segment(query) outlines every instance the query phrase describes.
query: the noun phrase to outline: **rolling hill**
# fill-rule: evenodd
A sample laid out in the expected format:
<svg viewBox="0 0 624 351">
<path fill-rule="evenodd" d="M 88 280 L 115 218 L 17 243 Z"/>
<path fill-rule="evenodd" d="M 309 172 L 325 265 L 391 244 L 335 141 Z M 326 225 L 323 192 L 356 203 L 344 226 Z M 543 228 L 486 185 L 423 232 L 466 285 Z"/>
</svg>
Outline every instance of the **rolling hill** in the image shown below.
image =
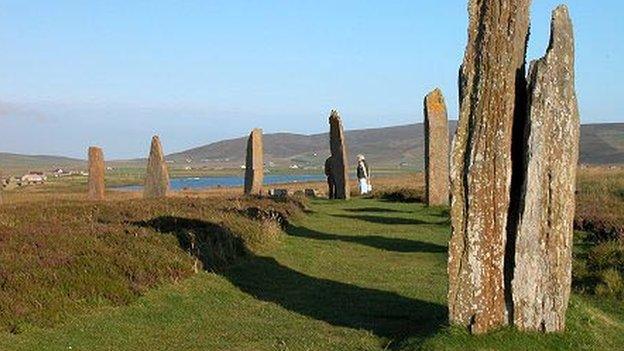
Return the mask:
<svg viewBox="0 0 624 351">
<path fill-rule="evenodd" d="M 352 130 L 346 132 L 350 158 L 360 153 L 366 155 L 370 163 L 376 167 L 396 167 L 401 166 L 418 169 L 422 168 L 424 144 L 423 133 L 423 123 L 372 129 Z M 293 164 L 303 166 L 318 167 L 322 165 L 328 154 L 328 138 L 326 133 L 311 135 L 306 135 L 287 133 L 276 133 L 264 135 L 265 161 L 274 163 L 276 167 L 287 167 Z M 581 126 L 581 147 L 580 162 L 584 164 L 624 164 L 624 122 L 610 124 L 590 124 Z M 210 167 L 237 167 L 244 163 L 246 137 L 225 140 L 168 155 L 167 159 L 177 165 L 204 165 Z M 0 153 L 0 168 L 6 172 L 14 172 L 32 170 L 48 171 L 58 167 L 85 168 L 85 160 L 54 156 L 34 156 Z M 143 166 L 144 159 L 128 161 L 109 161 L 112 165 Z M 450 121 L 451 131 L 455 130 L 456 122 Z"/>
<path fill-rule="evenodd" d="M 364 154 L 371 163 L 379 166 L 394 167 L 401 164 L 415 168 L 421 168 L 423 163 L 424 141 L 423 123 L 374 129 L 352 130 L 346 132 L 349 154 L 352 158 L 359 153 Z M 305 135 L 282 133 L 264 135 L 265 160 L 283 166 L 293 164 L 318 166 L 322 164 L 328 154 L 328 134 Z M 581 126 L 581 149 L 580 162 L 584 164 L 624 164 L 624 123 L 613 124 L 590 124 Z M 239 165 L 243 163 L 246 137 L 214 143 L 169 155 L 168 159 L 183 162 L 190 159 L 194 163 L 220 163 L 230 165 Z M 456 125 L 456 121 L 450 121 L 451 139 Z"/>
</svg>

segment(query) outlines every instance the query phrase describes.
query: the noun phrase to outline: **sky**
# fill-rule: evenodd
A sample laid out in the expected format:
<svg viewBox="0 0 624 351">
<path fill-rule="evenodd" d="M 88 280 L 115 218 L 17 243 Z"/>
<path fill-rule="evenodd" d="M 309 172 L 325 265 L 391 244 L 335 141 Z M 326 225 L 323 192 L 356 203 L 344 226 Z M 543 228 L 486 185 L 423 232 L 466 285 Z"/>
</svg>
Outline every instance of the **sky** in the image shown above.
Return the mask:
<svg viewBox="0 0 624 351">
<path fill-rule="evenodd" d="M 96 1 L 0 0 L 0 152 L 60 155 L 85 158 L 88 145 L 103 146 L 107 158 L 130 158 L 146 156 L 152 134 L 160 134 L 166 153 L 178 151 L 223 139 L 244 136 L 254 127 L 262 127 L 266 133 L 283 131 L 307 134 L 326 132 L 330 109 L 339 109 L 346 129 L 370 128 L 422 122 L 422 98 L 436 86 L 445 93 L 450 119 L 458 118 L 457 75 L 467 40 L 467 0 L 425 1 L 256 1 L 106 0 Z M 624 2 L 617 0 L 568 0 L 576 37 L 576 81 L 582 123 L 624 122 L 624 20 Z M 531 35 L 527 60 L 542 57 L 548 44 L 551 11 L 562 1 L 534 0 L 531 12 Z"/>
</svg>

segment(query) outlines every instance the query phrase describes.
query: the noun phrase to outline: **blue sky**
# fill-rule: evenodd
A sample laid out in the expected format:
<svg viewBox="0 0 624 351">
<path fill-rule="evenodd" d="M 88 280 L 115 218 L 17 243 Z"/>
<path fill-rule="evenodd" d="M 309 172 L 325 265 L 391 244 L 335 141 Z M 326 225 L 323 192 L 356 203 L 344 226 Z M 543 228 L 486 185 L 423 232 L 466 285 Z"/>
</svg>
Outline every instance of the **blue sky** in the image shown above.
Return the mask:
<svg viewBox="0 0 624 351">
<path fill-rule="evenodd" d="M 422 96 L 438 85 L 445 93 L 451 119 L 457 116 L 457 72 L 466 43 L 467 12 L 465 0 L 431 1 L 136 1 L 3 0 L 0 4 L 0 152 L 67 155 L 84 158 L 88 145 L 102 145 L 108 158 L 138 157 L 146 154 L 151 134 L 160 134 L 168 153 L 226 138 L 242 136 L 254 127 L 262 127 L 267 132 L 286 131 L 302 133 L 324 132 L 330 108 L 340 109 L 347 129 L 389 126 L 422 121 Z M 615 0 L 567 0 L 575 24 L 577 52 L 577 86 L 583 123 L 624 121 L 624 41 L 623 2 Z M 542 56 L 548 44 L 550 12 L 560 1 L 534 0 L 528 60 Z"/>
</svg>

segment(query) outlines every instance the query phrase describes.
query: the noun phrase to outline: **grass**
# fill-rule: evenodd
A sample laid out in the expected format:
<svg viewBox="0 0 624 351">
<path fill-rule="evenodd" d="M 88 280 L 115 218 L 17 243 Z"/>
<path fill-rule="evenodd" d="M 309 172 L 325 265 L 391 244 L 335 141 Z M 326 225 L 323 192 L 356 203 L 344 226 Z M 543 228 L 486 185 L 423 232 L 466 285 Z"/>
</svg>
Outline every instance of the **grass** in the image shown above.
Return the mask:
<svg viewBox="0 0 624 351">
<path fill-rule="evenodd" d="M 447 208 L 427 208 L 420 204 L 391 202 L 373 199 L 354 199 L 348 202 L 315 200 L 310 205 L 310 212 L 291 221 L 279 239 L 281 244 L 265 250 L 255 250 L 229 268 L 203 271 L 187 279 L 151 289 L 128 306 L 94 305 L 89 312 L 67 315 L 63 323 L 51 328 L 31 326 L 17 334 L 0 333 L 0 349 L 5 350 L 136 350 L 412 350 L 490 350 L 545 349 L 577 350 L 581 349 L 618 350 L 624 343 L 624 309 L 617 301 L 574 294 L 569 308 L 567 333 L 554 335 L 524 334 L 508 329 L 482 337 L 471 337 L 465 330 L 447 326 L 446 295 L 446 245 L 449 233 Z M 199 215 L 190 223 L 153 222 L 147 226 L 168 239 L 172 230 L 189 229 L 199 236 L 214 231 L 209 216 Z M 248 206 L 242 204 L 233 206 L 237 213 L 256 213 L 257 218 L 272 217 L 271 211 L 247 211 Z M 220 232 L 226 237 L 237 230 Z M 191 253 L 198 258 L 202 257 L 201 251 Z"/>
<path fill-rule="evenodd" d="M 71 201 L 22 203 L 0 207 L 0 330 L 19 333 L 32 327 L 50 327 L 62 322 L 72 315 L 102 306 L 116 306 L 130 303 L 151 288 L 188 278 L 201 268 L 217 270 L 228 266 L 241 257 L 275 244 L 280 231 L 276 223 L 266 220 L 252 220 L 240 212 L 249 208 L 276 211 L 294 215 L 300 210 L 294 203 L 273 203 L 266 200 L 244 199 L 234 201 L 175 198 L 166 200 L 112 201 L 101 203 Z"/>
<path fill-rule="evenodd" d="M 589 231 L 594 234 L 592 240 L 596 242 L 607 240 L 624 239 L 624 167 L 594 167 L 579 170 L 577 186 L 577 206 L 575 220 L 575 225 L 578 229 Z"/>
</svg>

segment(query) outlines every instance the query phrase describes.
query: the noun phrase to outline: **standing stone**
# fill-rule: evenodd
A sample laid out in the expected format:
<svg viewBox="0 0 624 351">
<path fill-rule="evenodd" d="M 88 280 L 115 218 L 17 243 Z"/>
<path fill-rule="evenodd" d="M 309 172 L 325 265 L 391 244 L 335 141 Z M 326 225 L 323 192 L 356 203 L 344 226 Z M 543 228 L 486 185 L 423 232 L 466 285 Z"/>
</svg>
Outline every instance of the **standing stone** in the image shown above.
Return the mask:
<svg viewBox="0 0 624 351">
<path fill-rule="evenodd" d="M 466 326 L 474 333 L 484 333 L 508 324 L 506 305 L 509 298 L 505 293 L 505 265 L 506 231 L 512 169 L 511 151 L 512 129 L 514 118 L 524 108 L 515 102 L 523 95 L 516 92 L 526 90 L 524 75 L 526 43 L 528 37 L 530 0 L 470 0 L 468 42 L 459 78 L 460 114 L 451 157 L 451 201 L 452 234 L 449 246 L 449 319 L 452 324 Z"/>
<path fill-rule="evenodd" d="M 147 169 L 144 190 L 144 198 L 159 198 L 166 197 L 169 187 L 169 178 L 167 166 L 165 160 L 163 149 L 158 136 L 153 136 L 147 165 Z"/>
<path fill-rule="evenodd" d="M 516 236 L 515 267 L 512 285 L 514 324 L 521 330 L 553 332 L 565 330 L 565 314 L 570 296 L 573 235 L 573 223 L 575 203 L 576 166 L 578 162 L 580 122 L 574 83 L 574 42 L 572 25 L 566 6 L 560 6 L 553 12 L 550 44 L 545 57 L 532 63 L 529 71 L 527 133 L 527 140 L 525 156 L 526 168 L 523 190 L 523 197 Z"/>
<path fill-rule="evenodd" d="M 444 97 L 440 89 L 436 89 L 425 97 L 424 104 L 425 150 L 425 197 L 427 205 L 448 205 L 449 201 L 449 155 L 448 151 L 449 147 L 449 137 L 447 113 Z"/>
<path fill-rule="evenodd" d="M 88 199 L 94 201 L 99 201 L 104 199 L 105 195 L 105 184 L 104 180 L 105 174 L 105 168 L 103 152 L 101 148 L 97 147 L 89 147 L 88 152 L 88 163 L 89 161 L 88 170 L 89 174 L 88 183 Z"/>
<path fill-rule="evenodd" d="M 252 194 L 257 195 L 262 194 L 263 188 L 264 167 L 263 158 L 263 143 L 262 130 L 256 128 L 251 133 L 247 143 L 246 164 L 244 188 L 244 192 L 247 196 Z"/>
<path fill-rule="evenodd" d="M 3 190 L 3 186 L 4 186 L 3 182 L 4 182 L 2 178 L 2 174 L 0 171 L 0 205 L 3 204 L 3 194 L 2 196 Z"/>
<path fill-rule="evenodd" d="M 336 184 L 336 190 L 335 199 L 350 199 L 350 194 L 348 180 L 348 163 L 346 141 L 342 123 L 338 111 L 332 110 L 329 118 L 330 128 L 330 149 L 333 162 L 332 163 L 332 171 Z"/>
</svg>

